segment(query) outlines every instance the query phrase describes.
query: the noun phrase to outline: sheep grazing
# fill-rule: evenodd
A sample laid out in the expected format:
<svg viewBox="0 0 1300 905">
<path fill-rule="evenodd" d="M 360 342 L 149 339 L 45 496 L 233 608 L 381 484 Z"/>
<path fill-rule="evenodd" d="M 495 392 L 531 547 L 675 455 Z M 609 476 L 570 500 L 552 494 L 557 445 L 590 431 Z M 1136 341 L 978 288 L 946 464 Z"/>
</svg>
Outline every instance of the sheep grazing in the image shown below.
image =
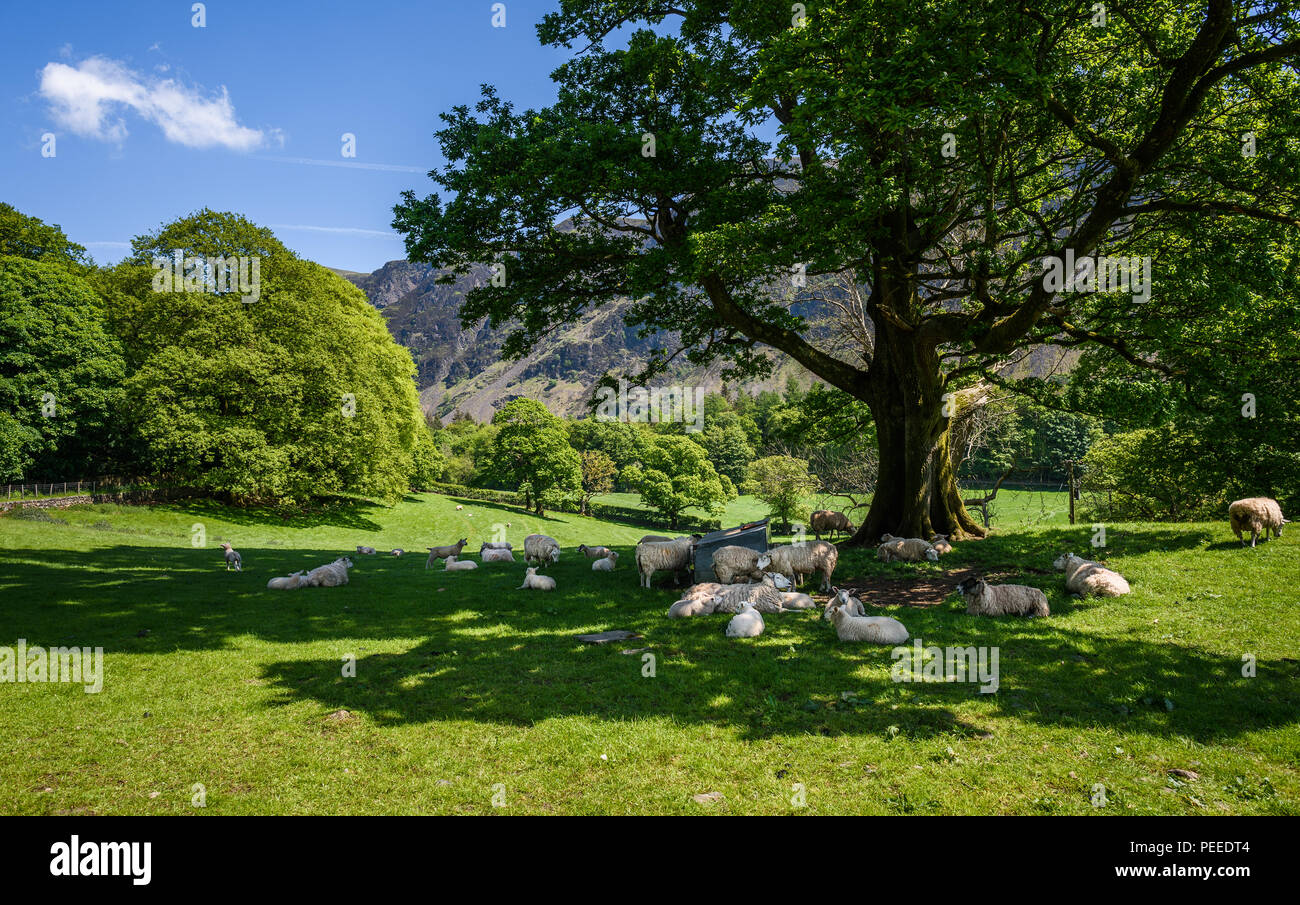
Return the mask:
<svg viewBox="0 0 1300 905">
<path fill-rule="evenodd" d="M 226 565 L 226 570 L 229 571 L 233 568 L 236 571 L 242 571 L 242 558 L 240 554 L 234 550 L 232 544 L 223 541 L 220 545 L 224 551 L 224 558 Z"/>
<path fill-rule="evenodd" d="M 640 539 L 639 543 L 658 543 L 669 542 L 673 539 L 665 536 L 651 535 L 646 535 Z"/>
<path fill-rule="evenodd" d="M 725 631 L 726 637 L 733 638 L 749 638 L 761 636 L 766 626 L 761 614 L 752 605 L 746 604 L 729 622 Z"/>
<path fill-rule="evenodd" d="M 372 547 L 360 545 L 356 547 L 356 553 L 364 555 L 372 555 L 376 554 L 376 550 Z"/>
<path fill-rule="evenodd" d="M 556 586 L 556 582 L 553 577 L 542 575 L 537 575 L 537 567 L 528 567 L 523 584 L 517 589 L 530 589 L 546 591 L 554 590 Z"/>
<path fill-rule="evenodd" d="M 431 568 L 438 559 L 444 559 L 450 556 L 459 556 L 463 548 L 468 542 L 467 538 L 463 538 L 455 544 L 436 547 L 428 547 L 429 553 L 426 563 L 426 569 Z"/>
<path fill-rule="evenodd" d="M 526 537 L 524 543 L 525 561 L 530 564 L 534 564 L 540 567 L 558 562 L 560 555 L 560 546 L 555 539 L 545 535 L 531 534 Z"/>
<path fill-rule="evenodd" d="M 468 571 L 477 569 L 477 563 L 470 560 L 458 561 L 455 555 L 451 555 L 445 559 L 444 566 L 444 571 Z"/>
<path fill-rule="evenodd" d="M 812 513 L 810 519 L 810 525 L 815 535 L 816 539 L 820 540 L 820 533 L 827 533 L 833 536 L 837 533 L 853 534 L 857 530 L 846 514 L 837 511 L 819 510 Z"/>
<path fill-rule="evenodd" d="M 613 571 L 619 554 L 614 551 L 609 551 L 607 556 L 596 560 L 592 564 L 592 571 Z"/>
<path fill-rule="evenodd" d="M 724 590 L 725 586 L 718 582 L 703 582 L 693 585 L 685 591 L 683 597 L 674 603 L 668 611 L 668 618 L 678 618 L 713 613 L 717 597 Z"/>
<path fill-rule="evenodd" d="M 1244 548 L 1243 531 L 1249 530 L 1251 535 L 1250 547 L 1254 548 L 1260 536 L 1267 542 L 1271 529 L 1276 539 L 1282 535 L 1282 526 L 1289 522 L 1284 517 L 1277 501 L 1270 498 L 1258 497 L 1233 501 L 1229 507 L 1230 526 Z"/>
<path fill-rule="evenodd" d="M 933 534 L 930 542 L 938 555 L 945 555 L 952 552 L 953 548 L 946 535 L 938 534 Z"/>
<path fill-rule="evenodd" d="M 608 547 L 600 546 L 590 547 L 582 543 L 577 549 L 580 554 L 592 559 L 600 559 L 605 558 L 612 552 Z"/>
<path fill-rule="evenodd" d="M 831 609 L 831 621 L 840 640 L 880 644 L 895 645 L 904 643 L 909 637 L 908 631 L 902 623 L 890 617 L 879 616 L 873 617 L 851 615 L 845 606 L 836 606 Z"/>
<path fill-rule="evenodd" d="M 481 561 L 485 563 L 492 562 L 515 562 L 511 549 L 503 549 L 490 548 L 481 550 L 480 555 Z"/>
<path fill-rule="evenodd" d="M 898 538 L 886 533 L 877 549 L 877 558 L 883 562 L 899 561 L 912 562 L 928 561 L 933 562 L 938 562 L 938 552 L 929 542 L 919 538 Z"/>
<path fill-rule="evenodd" d="M 763 571 L 771 565 L 771 558 L 766 553 L 735 545 L 729 545 L 716 550 L 713 556 L 712 566 L 716 579 L 725 585 L 738 581 L 754 582 L 761 580 Z"/>
<path fill-rule="evenodd" d="M 305 580 L 303 572 L 301 570 L 288 576 L 271 578 L 268 582 L 267 588 L 273 590 L 296 589 L 304 585 Z"/>
<path fill-rule="evenodd" d="M 1054 563 L 1054 568 L 1065 573 L 1067 591 L 1082 597 L 1092 596 L 1105 597 L 1121 596 L 1130 592 L 1130 585 L 1121 575 L 1093 561 L 1089 561 L 1070 553 L 1064 553 Z"/>
<path fill-rule="evenodd" d="M 822 575 L 821 590 L 826 591 L 830 590 L 830 579 L 838 560 L 838 550 L 834 545 L 826 541 L 815 541 L 810 543 L 806 542 L 772 548 L 768 551 L 773 571 L 780 573 L 792 581 L 796 589 L 805 576 L 820 571 Z"/>
<path fill-rule="evenodd" d="M 991 585 L 978 578 L 968 578 L 958 584 L 956 589 L 966 602 L 968 615 L 999 616 L 1006 615 L 1031 617 L 1048 617 L 1050 611 L 1045 593 L 1037 588 L 1021 585 Z"/>
<path fill-rule="evenodd" d="M 354 566 L 349 557 L 341 557 L 333 562 L 316 568 L 307 573 L 302 582 L 302 586 L 319 587 L 332 587 L 347 584 L 349 580 L 347 570 Z"/>
<path fill-rule="evenodd" d="M 687 571 L 691 565 L 695 539 L 687 536 L 665 542 L 643 542 L 637 545 L 635 552 L 635 559 L 642 587 L 649 588 L 654 572 L 662 570 L 674 572 L 675 583 L 680 584 L 680 573 Z"/>
<path fill-rule="evenodd" d="M 729 585 L 715 598 L 713 612 L 726 613 L 738 613 L 746 607 L 751 607 L 763 613 L 778 613 L 783 611 L 785 596 L 768 583 Z"/>
<path fill-rule="evenodd" d="M 851 595 L 849 591 L 836 588 L 832 588 L 832 596 L 826 604 L 822 619 L 830 622 L 832 610 L 838 606 L 845 609 L 850 615 L 865 616 L 866 610 L 861 600 L 855 596 Z"/>
</svg>

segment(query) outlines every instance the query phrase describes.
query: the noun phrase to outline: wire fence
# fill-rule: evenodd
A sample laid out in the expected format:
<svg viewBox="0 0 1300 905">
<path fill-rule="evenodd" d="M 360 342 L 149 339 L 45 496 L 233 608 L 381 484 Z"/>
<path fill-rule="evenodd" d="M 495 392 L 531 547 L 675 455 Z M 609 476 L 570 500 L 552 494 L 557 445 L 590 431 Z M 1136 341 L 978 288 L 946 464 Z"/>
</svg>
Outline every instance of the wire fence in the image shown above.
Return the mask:
<svg viewBox="0 0 1300 905">
<path fill-rule="evenodd" d="M 91 495 L 112 492 L 133 486 L 133 482 L 128 481 L 120 477 L 113 476 L 89 480 L 54 482 L 28 482 L 4 485 L 0 490 L 0 499 L 9 500 L 42 499 L 66 496 Z"/>
</svg>

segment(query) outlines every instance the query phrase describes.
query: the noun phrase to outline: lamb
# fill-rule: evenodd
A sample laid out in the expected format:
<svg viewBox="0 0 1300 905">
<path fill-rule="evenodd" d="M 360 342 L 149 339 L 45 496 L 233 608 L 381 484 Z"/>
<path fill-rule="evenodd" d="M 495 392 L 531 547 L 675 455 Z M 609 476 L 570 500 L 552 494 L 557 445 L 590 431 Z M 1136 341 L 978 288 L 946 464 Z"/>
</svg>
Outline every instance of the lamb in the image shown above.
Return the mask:
<svg viewBox="0 0 1300 905">
<path fill-rule="evenodd" d="M 511 549 L 488 548 L 481 551 L 480 554 L 481 561 L 485 563 L 492 562 L 515 562 Z"/>
<path fill-rule="evenodd" d="M 1083 597 L 1091 596 L 1106 597 L 1121 596 L 1130 592 L 1130 585 L 1121 575 L 1092 561 L 1085 560 L 1071 553 L 1064 553 L 1054 563 L 1054 568 L 1065 572 L 1067 592 Z"/>
<path fill-rule="evenodd" d="M 821 590 L 826 591 L 830 589 L 830 579 L 838 560 L 838 550 L 834 545 L 826 541 L 815 541 L 811 543 L 806 542 L 772 548 L 768 552 L 773 570 L 791 579 L 796 587 L 801 583 L 803 576 L 821 571 L 822 575 Z"/>
<path fill-rule="evenodd" d="M 885 533 L 878 548 L 877 556 L 880 561 L 885 562 L 896 561 L 919 562 L 925 560 L 932 562 L 938 562 L 938 552 L 929 542 L 919 538 L 898 538 Z"/>
<path fill-rule="evenodd" d="M 303 586 L 305 579 L 302 569 L 288 576 L 271 578 L 268 582 L 267 588 L 273 590 L 296 589 Z"/>
<path fill-rule="evenodd" d="M 796 592 L 781 592 L 782 601 L 782 606 L 784 610 L 798 610 L 815 608 L 816 602 L 810 595 Z"/>
<path fill-rule="evenodd" d="M 242 571 L 242 558 L 240 554 L 234 550 L 232 544 L 223 541 L 220 545 L 224 551 L 224 557 L 227 571 L 231 570 L 232 566 L 235 571 Z"/>
<path fill-rule="evenodd" d="M 560 555 L 560 546 L 555 539 L 545 535 L 531 534 L 526 537 L 524 543 L 525 561 L 530 564 L 536 564 L 539 568 L 549 563 L 558 563 Z"/>
<path fill-rule="evenodd" d="M 866 610 L 860 599 L 850 594 L 848 590 L 832 588 L 832 596 L 827 602 L 822 619 L 830 622 L 832 612 L 837 606 L 845 609 L 850 615 L 865 616 Z"/>
<path fill-rule="evenodd" d="M 953 548 L 946 535 L 936 533 L 932 535 L 931 544 L 938 555 L 945 555 L 952 552 Z"/>
<path fill-rule="evenodd" d="M 857 530 L 845 513 L 836 511 L 824 510 L 819 510 L 812 513 L 810 519 L 810 525 L 815 535 L 816 539 L 820 540 L 820 534 L 824 532 L 833 535 L 838 532 L 852 534 Z"/>
<path fill-rule="evenodd" d="M 1272 530 L 1275 538 L 1280 538 L 1283 526 L 1289 522 L 1283 516 L 1278 502 L 1270 498 L 1258 497 L 1233 501 L 1229 507 L 1230 526 L 1244 548 L 1243 531 L 1248 529 L 1251 534 L 1251 547 L 1255 548 L 1257 539 L 1261 536 L 1267 542 L 1269 538 L 1269 531 Z"/>
<path fill-rule="evenodd" d="M 718 582 L 703 582 L 693 585 L 685 591 L 684 596 L 673 604 L 668 611 L 668 618 L 678 618 L 713 613 L 717 597 L 723 590 L 725 586 Z"/>
<path fill-rule="evenodd" d="M 556 586 L 556 582 L 553 577 L 537 574 L 537 567 L 528 567 L 523 585 L 517 589 L 532 589 L 546 591 L 554 590 Z"/>
<path fill-rule="evenodd" d="M 449 556 L 458 556 L 461 552 L 463 548 L 468 542 L 467 538 L 463 538 L 455 544 L 436 547 L 428 547 L 429 555 L 426 564 L 426 569 L 431 568 L 437 559 L 444 559 Z"/>
<path fill-rule="evenodd" d="M 313 587 L 332 587 L 347 584 L 349 580 L 347 570 L 354 566 L 349 557 L 341 557 L 333 562 L 316 568 L 307 573 L 302 581 L 303 585 Z"/>
<path fill-rule="evenodd" d="M 768 582 L 728 586 L 715 598 L 713 612 L 726 613 L 737 613 L 750 606 L 762 613 L 778 613 L 783 611 L 785 597 Z"/>
<path fill-rule="evenodd" d="M 988 616 L 1014 615 L 1032 618 L 1049 616 L 1050 611 L 1045 593 L 1037 588 L 1021 585 L 991 585 L 979 578 L 968 578 L 958 584 L 956 590 L 966 601 L 968 614 Z"/>
<path fill-rule="evenodd" d="M 405 552 L 402 548 L 395 548 L 391 551 L 391 555 L 395 557 L 401 557 Z"/>
<path fill-rule="evenodd" d="M 643 542 L 637 545 L 635 552 L 635 559 L 642 586 L 649 589 L 652 575 L 659 570 L 673 571 L 675 582 L 680 584 L 680 573 L 689 569 L 691 563 L 695 540 L 689 536 L 666 542 Z"/>
<path fill-rule="evenodd" d="M 758 637 L 763 633 L 765 626 L 762 616 L 752 605 L 746 604 L 728 623 L 725 633 L 728 638 L 747 638 Z"/>
<path fill-rule="evenodd" d="M 444 566 L 444 571 L 468 571 L 477 569 L 477 563 L 470 560 L 458 561 L 455 555 L 451 555 L 445 559 Z"/>
<path fill-rule="evenodd" d="M 356 550 L 357 554 L 372 555 L 376 554 L 375 548 L 367 546 L 357 545 Z"/>
<path fill-rule="evenodd" d="M 890 617 L 879 616 L 875 617 L 851 615 L 845 606 L 836 606 L 831 609 L 831 620 L 841 641 L 854 641 L 878 644 L 896 645 L 904 643 L 909 637 L 908 631 L 902 623 Z"/>
<path fill-rule="evenodd" d="M 715 551 L 712 562 L 712 567 L 717 580 L 725 585 L 739 580 L 752 581 L 760 580 L 763 572 L 771 563 L 771 558 L 766 553 L 735 545 L 728 545 Z"/>
<path fill-rule="evenodd" d="M 619 554 L 614 551 L 609 551 L 607 556 L 603 558 L 595 560 L 592 564 L 592 571 L 613 571 L 615 567 Z"/>
<path fill-rule="evenodd" d="M 578 546 L 578 552 L 589 558 L 596 559 L 606 558 L 611 552 L 609 548 L 601 546 L 590 547 L 584 544 Z"/>
</svg>

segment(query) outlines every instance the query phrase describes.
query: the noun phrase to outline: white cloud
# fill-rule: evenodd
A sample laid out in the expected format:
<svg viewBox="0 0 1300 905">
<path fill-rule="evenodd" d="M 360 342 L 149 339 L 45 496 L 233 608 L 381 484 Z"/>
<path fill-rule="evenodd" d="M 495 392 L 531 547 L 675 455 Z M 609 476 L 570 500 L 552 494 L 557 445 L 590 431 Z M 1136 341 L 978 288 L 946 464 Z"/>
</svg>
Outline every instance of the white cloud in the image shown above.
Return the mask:
<svg viewBox="0 0 1300 905">
<path fill-rule="evenodd" d="M 145 77 L 133 72 L 120 62 L 101 57 L 91 57 L 75 67 L 60 63 L 49 62 L 41 72 L 40 93 L 51 105 L 51 112 L 58 124 L 74 133 L 120 144 L 129 134 L 123 114 L 128 110 L 157 125 L 169 141 L 193 148 L 225 147 L 235 150 L 251 150 L 267 144 L 268 133 L 239 125 L 226 88 L 211 97 L 204 97 L 199 89 L 186 86 L 168 78 Z"/>
</svg>

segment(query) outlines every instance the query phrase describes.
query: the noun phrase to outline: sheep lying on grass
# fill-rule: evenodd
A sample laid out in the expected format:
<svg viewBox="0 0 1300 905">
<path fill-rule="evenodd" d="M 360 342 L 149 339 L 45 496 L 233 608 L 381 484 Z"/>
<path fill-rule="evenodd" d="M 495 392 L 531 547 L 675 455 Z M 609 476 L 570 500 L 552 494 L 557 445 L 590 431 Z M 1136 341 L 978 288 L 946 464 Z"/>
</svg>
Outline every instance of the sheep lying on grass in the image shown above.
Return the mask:
<svg viewBox="0 0 1300 905">
<path fill-rule="evenodd" d="M 511 544 L 507 542 L 481 542 L 480 553 L 481 553 L 485 550 L 492 549 L 501 550 L 499 549 L 514 550 Z"/>
<path fill-rule="evenodd" d="M 1067 592 L 1084 597 L 1091 596 L 1104 597 L 1121 596 L 1130 592 L 1130 585 L 1121 575 L 1093 561 L 1089 561 L 1070 553 L 1064 553 L 1054 563 L 1054 568 L 1065 572 Z"/>
<path fill-rule="evenodd" d="M 680 575 L 689 569 L 691 563 L 694 544 L 694 537 L 681 537 L 667 542 L 643 542 L 637 545 L 635 552 L 635 560 L 642 587 L 649 588 L 653 574 L 657 571 L 674 571 L 674 582 L 680 584 Z"/>
<path fill-rule="evenodd" d="M 400 548 L 394 548 L 391 552 L 391 556 L 398 557 L 404 555 L 405 551 Z"/>
<path fill-rule="evenodd" d="M 364 555 L 372 555 L 376 554 L 375 548 L 367 546 L 358 545 L 356 548 L 356 553 Z"/>
<path fill-rule="evenodd" d="M 1249 530 L 1251 535 L 1250 547 L 1254 548 L 1258 539 L 1262 536 L 1268 542 L 1270 529 L 1276 539 L 1282 535 L 1282 526 L 1289 522 L 1284 517 L 1277 501 L 1270 498 L 1257 497 L 1238 500 L 1231 503 L 1229 507 L 1230 526 L 1244 547 L 1243 530 Z"/>
<path fill-rule="evenodd" d="M 524 542 L 525 562 L 541 567 L 550 564 L 558 563 L 560 555 L 560 546 L 554 538 L 539 534 L 531 534 L 526 537 Z"/>
<path fill-rule="evenodd" d="M 234 550 L 232 544 L 223 541 L 220 545 L 223 549 L 226 566 L 226 570 L 229 571 L 233 568 L 236 571 L 242 571 L 242 558 L 240 554 Z"/>
<path fill-rule="evenodd" d="M 713 612 L 724 613 L 737 613 L 746 607 L 752 607 L 763 613 L 778 613 L 784 610 L 784 595 L 767 582 L 728 586 L 715 598 Z"/>
<path fill-rule="evenodd" d="M 820 540 L 820 533 L 827 533 L 833 536 L 837 531 L 852 535 L 857 529 L 845 514 L 837 511 L 819 510 L 811 513 L 809 525 L 815 534 L 816 539 Z"/>
<path fill-rule="evenodd" d="M 991 585 L 978 578 L 968 578 L 958 584 L 956 590 L 966 601 L 968 614 L 974 615 L 993 616 L 1010 615 L 1031 617 L 1047 617 L 1050 611 L 1045 593 L 1039 589 L 1022 585 Z"/>
<path fill-rule="evenodd" d="M 578 552 L 587 557 L 593 559 L 599 559 L 606 558 L 612 552 L 608 547 L 600 546 L 590 546 L 582 544 L 577 548 Z"/>
<path fill-rule="evenodd" d="M 685 591 L 683 597 L 674 603 L 668 611 L 668 618 L 680 618 L 713 613 L 717 596 L 724 590 L 725 586 L 718 582 L 702 582 L 693 585 Z"/>
<path fill-rule="evenodd" d="M 302 586 L 319 587 L 331 587 L 348 584 L 349 579 L 347 570 L 354 566 L 349 557 L 341 557 L 333 562 L 316 568 L 307 573 L 302 582 Z"/>
<path fill-rule="evenodd" d="M 877 558 L 883 562 L 899 561 L 914 562 L 927 561 L 938 562 L 938 552 L 929 542 L 919 538 L 898 538 L 885 533 L 877 550 Z"/>
<path fill-rule="evenodd" d="M 815 600 L 811 596 L 807 594 L 796 592 L 780 592 L 783 601 L 782 606 L 784 610 L 792 610 L 813 609 L 817 605 Z"/>
<path fill-rule="evenodd" d="M 743 608 L 731 618 L 726 628 L 726 636 L 732 638 L 748 638 L 761 636 L 765 628 L 765 624 L 761 614 L 755 607 L 746 603 Z"/>
<path fill-rule="evenodd" d="M 848 590 L 832 588 L 833 596 L 827 601 L 822 618 L 826 621 L 830 621 L 832 612 L 837 606 L 845 609 L 850 615 L 865 616 L 866 612 L 864 605 L 858 597 L 851 595 Z"/>
<path fill-rule="evenodd" d="M 760 581 L 763 572 L 771 564 L 771 558 L 766 553 L 735 545 L 720 547 L 713 555 L 712 566 L 716 579 L 725 585 L 738 581 Z"/>
<path fill-rule="evenodd" d="M 458 556 L 461 552 L 463 548 L 468 542 L 467 538 L 463 538 L 455 544 L 435 547 L 428 547 L 429 553 L 426 563 L 426 569 L 431 568 L 437 559 L 444 559 L 449 556 Z"/>
<path fill-rule="evenodd" d="M 850 641 L 892 645 L 903 644 L 909 637 L 908 631 L 902 623 L 890 617 L 879 616 L 873 617 L 851 615 L 846 607 L 837 605 L 831 609 L 831 620 L 841 641 Z"/>
<path fill-rule="evenodd" d="M 518 589 L 532 589 L 544 591 L 554 590 L 556 586 L 556 582 L 553 577 L 542 575 L 537 575 L 537 567 L 528 567 L 525 577 L 524 582 Z"/>
<path fill-rule="evenodd" d="M 480 555 L 481 561 L 485 563 L 492 562 L 515 562 L 511 549 L 495 549 L 489 548 L 481 550 Z"/>
<path fill-rule="evenodd" d="M 271 578 L 268 582 L 267 588 L 273 590 L 296 589 L 303 586 L 305 580 L 303 571 L 298 571 L 288 576 Z"/>
<path fill-rule="evenodd" d="M 477 563 L 470 560 L 458 561 L 455 555 L 451 555 L 445 559 L 444 566 L 444 571 L 468 571 L 477 569 Z"/>
<path fill-rule="evenodd" d="M 613 571 L 615 567 L 619 554 L 614 551 L 609 551 L 605 557 L 595 560 L 592 564 L 592 571 Z"/>
<path fill-rule="evenodd" d="M 827 592 L 830 588 L 830 580 L 838 560 L 838 550 L 834 545 L 826 541 L 814 541 L 776 547 L 769 550 L 772 570 L 789 578 L 797 589 L 805 576 L 819 571 L 823 574 L 820 589 Z"/>
<path fill-rule="evenodd" d="M 945 555 L 952 552 L 953 548 L 946 535 L 936 533 L 932 535 L 931 544 L 938 555 Z"/>
</svg>

